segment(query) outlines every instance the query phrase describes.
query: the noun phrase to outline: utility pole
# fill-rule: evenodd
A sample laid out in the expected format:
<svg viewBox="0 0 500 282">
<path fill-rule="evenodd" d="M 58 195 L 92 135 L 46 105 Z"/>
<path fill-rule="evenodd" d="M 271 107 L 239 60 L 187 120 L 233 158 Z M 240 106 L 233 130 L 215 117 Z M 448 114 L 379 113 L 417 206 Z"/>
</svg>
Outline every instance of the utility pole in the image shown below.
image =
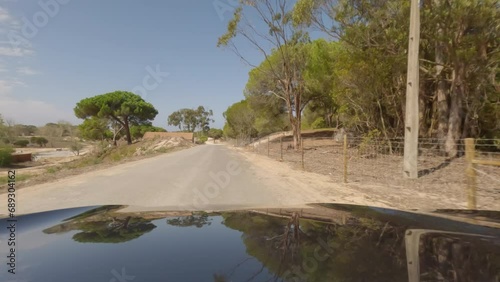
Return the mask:
<svg viewBox="0 0 500 282">
<path fill-rule="evenodd" d="M 411 0 L 410 27 L 409 37 L 408 58 L 407 86 L 406 93 L 405 127 L 404 154 L 404 174 L 407 178 L 414 179 L 418 178 L 418 169 L 417 165 L 418 153 L 419 113 L 419 56 L 420 30 L 420 0 Z"/>
</svg>

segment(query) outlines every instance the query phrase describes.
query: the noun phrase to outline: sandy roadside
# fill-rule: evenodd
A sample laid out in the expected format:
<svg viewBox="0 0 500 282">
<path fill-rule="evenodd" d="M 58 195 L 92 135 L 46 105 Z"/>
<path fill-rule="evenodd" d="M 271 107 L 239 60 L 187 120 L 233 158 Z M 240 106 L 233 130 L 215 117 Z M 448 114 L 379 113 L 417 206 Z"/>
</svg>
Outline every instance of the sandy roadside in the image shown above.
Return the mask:
<svg viewBox="0 0 500 282">
<path fill-rule="evenodd" d="M 380 185 L 375 185 L 360 183 L 347 183 L 347 184 L 335 182 L 330 176 L 293 169 L 289 164 L 247 151 L 241 148 L 232 147 L 232 149 L 238 152 L 257 167 L 262 168 L 258 170 L 262 177 L 275 182 L 281 191 L 276 191 L 284 197 L 301 197 L 308 202 L 314 203 L 323 202 L 364 205 L 399 209 L 404 210 L 417 210 L 428 211 L 438 209 L 467 209 L 467 203 L 462 195 L 439 195 L 437 190 L 436 193 L 424 192 L 417 192 L 401 187 L 395 187 Z M 482 205 L 480 209 L 500 210 L 500 203 L 489 202 Z"/>
</svg>

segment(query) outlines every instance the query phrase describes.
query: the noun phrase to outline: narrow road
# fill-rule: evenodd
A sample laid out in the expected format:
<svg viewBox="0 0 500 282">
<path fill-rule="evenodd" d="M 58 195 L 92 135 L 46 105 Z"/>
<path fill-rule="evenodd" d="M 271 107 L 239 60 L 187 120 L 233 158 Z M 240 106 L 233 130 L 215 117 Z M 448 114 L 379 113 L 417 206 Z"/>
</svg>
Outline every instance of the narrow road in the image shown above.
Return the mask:
<svg viewBox="0 0 500 282">
<path fill-rule="evenodd" d="M 146 207 L 160 207 L 178 210 L 214 210 L 298 205 L 323 199 L 318 195 L 312 195 L 309 190 L 292 196 L 290 182 L 282 181 L 270 172 L 269 168 L 258 167 L 241 154 L 223 145 L 205 145 L 113 167 L 22 189 L 16 192 L 17 206 L 17 213 L 21 214 L 73 207 L 116 204 Z M 0 203 L 7 203 L 6 194 L 0 197 Z M 0 214 L 5 214 L 6 210 L 1 210 Z"/>
</svg>

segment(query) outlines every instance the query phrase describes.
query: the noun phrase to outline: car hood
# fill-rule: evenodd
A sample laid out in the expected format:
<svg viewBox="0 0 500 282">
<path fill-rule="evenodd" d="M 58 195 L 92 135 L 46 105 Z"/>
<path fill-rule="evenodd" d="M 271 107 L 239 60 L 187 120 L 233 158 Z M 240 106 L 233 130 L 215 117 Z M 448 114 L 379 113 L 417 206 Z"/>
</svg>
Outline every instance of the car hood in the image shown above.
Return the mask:
<svg viewBox="0 0 500 282">
<path fill-rule="evenodd" d="M 168 211 L 129 212 L 126 206 L 108 206 L 77 208 L 40 213 L 0 220 L 0 256 L 1 266 L 0 281 L 112 281 L 116 282 L 133 281 L 438 281 L 498 281 L 500 274 L 500 213 L 447 210 L 426 214 L 419 214 L 371 207 L 327 204 L 317 204 L 305 209 L 273 209 L 226 212 L 190 212 Z"/>
</svg>

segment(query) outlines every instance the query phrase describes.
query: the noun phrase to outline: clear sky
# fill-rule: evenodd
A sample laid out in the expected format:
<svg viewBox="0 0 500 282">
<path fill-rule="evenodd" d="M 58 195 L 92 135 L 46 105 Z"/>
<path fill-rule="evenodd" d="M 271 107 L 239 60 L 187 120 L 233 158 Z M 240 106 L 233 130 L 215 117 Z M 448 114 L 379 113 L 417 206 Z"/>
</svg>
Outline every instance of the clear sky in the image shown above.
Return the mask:
<svg viewBox="0 0 500 282">
<path fill-rule="evenodd" d="M 236 0 L 184 0 L 180 1 L 146 0 L 0 0 L 0 112 L 4 117 L 18 123 L 39 125 L 65 120 L 77 125 L 82 122 L 73 115 L 74 105 L 83 98 L 118 90 L 149 89 L 139 94 L 158 109 L 159 113 L 153 124 L 173 130 L 166 121 L 169 114 L 180 108 L 192 108 L 202 105 L 214 111 L 215 127 L 221 128 L 224 123 L 223 113 L 229 105 L 241 100 L 250 68 L 228 49 L 216 48 L 217 38 L 223 33 L 232 14 L 230 8 Z M 158 68 L 159 72 L 157 78 L 144 79 Z M 254 51 L 250 56 L 258 62 L 259 58 Z M 49 3 L 45 7 L 39 3 Z"/>
</svg>

